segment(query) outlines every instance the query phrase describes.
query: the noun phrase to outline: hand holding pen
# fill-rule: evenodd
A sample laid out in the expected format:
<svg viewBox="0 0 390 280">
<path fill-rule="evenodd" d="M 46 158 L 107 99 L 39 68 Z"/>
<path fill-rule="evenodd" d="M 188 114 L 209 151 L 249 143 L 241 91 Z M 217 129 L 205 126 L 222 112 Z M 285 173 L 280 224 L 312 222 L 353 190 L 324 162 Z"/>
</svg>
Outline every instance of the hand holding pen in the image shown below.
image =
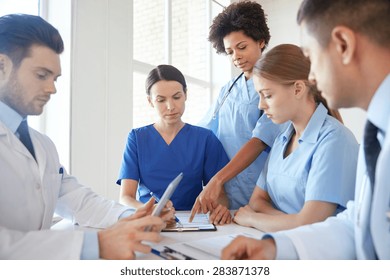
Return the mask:
<svg viewBox="0 0 390 280">
<path fill-rule="evenodd" d="M 160 199 L 157 195 L 150 191 L 150 194 L 153 198 L 154 196 L 155 201 L 158 203 Z M 179 224 L 181 227 L 182 225 L 179 219 L 175 216 L 174 217 L 175 222 Z M 169 201 L 171 205 L 169 205 L 169 208 L 173 208 L 173 205 L 171 201 Z"/>
</svg>

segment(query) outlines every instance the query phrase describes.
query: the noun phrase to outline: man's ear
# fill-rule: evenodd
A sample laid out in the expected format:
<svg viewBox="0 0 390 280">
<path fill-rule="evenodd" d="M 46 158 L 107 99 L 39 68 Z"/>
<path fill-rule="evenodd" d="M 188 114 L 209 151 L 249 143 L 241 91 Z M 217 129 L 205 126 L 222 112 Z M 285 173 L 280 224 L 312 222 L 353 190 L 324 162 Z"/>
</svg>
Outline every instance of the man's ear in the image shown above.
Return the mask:
<svg viewBox="0 0 390 280">
<path fill-rule="evenodd" d="M 11 60 L 7 55 L 1 54 L 0 55 L 0 83 L 6 83 L 8 80 L 12 72 L 13 66 L 13 64 Z"/>
<path fill-rule="evenodd" d="M 331 36 L 331 40 L 334 45 L 335 45 L 337 53 L 340 55 L 342 64 L 346 65 L 350 63 L 351 62 L 356 51 L 356 34 L 350 28 L 343 26 L 336 26 L 332 31 Z"/>
</svg>

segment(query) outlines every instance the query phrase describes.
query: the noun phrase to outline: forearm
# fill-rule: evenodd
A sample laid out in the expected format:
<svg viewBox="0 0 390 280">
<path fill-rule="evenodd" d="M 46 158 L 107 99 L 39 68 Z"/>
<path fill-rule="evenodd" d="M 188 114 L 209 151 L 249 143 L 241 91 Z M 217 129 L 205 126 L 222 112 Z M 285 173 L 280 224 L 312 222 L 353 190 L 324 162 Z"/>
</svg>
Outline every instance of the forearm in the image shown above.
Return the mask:
<svg viewBox="0 0 390 280">
<path fill-rule="evenodd" d="M 253 226 L 259 229 L 264 231 L 271 232 L 295 228 L 303 225 L 316 223 L 324 220 L 333 214 L 337 206 L 332 203 L 317 201 L 310 201 L 305 203 L 305 204 L 299 213 L 293 214 L 286 214 L 279 211 L 279 214 L 274 214 L 254 213 L 252 220 Z"/>
<path fill-rule="evenodd" d="M 261 213 L 253 213 L 251 217 L 251 226 L 260 230 L 264 232 L 273 232 L 295 228 L 299 226 L 303 225 L 297 214 L 285 214 L 273 215 Z"/>
<path fill-rule="evenodd" d="M 257 185 L 253 191 L 252 195 L 248 204 L 251 209 L 256 212 L 271 215 L 278 215 L 283 214 L 283 212 L 275 208 L 269 195 L 268 192 L 267 192 L 258 186 Z"/>
<path fill-rule="evenodd" d="M 277 215 L 284 214 L 282 211 L 275 209 L 271 202 L 267 201 L 268 200 L 257 198 L 259 199 L 253 199 L 253 197 L 252 197 L 249 202 L 249 205 L 255 212 L 270 215 Z"/>
<path fill-rule="evenodd" d="M 224 184 L 231 179 L 241 172 L 251 164 L 260 154 L 267 146 L 267 145 L 263 143 L 260 139 L 256 138 L 251 138 L 237 153 L 224 168 L 219 171 L 214 177 L 220 184 Z"/>
<path fill-rule="evenodd" d="M 143 206 L 144 204 L 141 202 L 137 200 L 133 197 L 129 195 L 122 195 L 120 198 L 120 203 L 124 205 L 126 205 L 133 208 L 138 209 L 138 208 Z"/>
</svg>

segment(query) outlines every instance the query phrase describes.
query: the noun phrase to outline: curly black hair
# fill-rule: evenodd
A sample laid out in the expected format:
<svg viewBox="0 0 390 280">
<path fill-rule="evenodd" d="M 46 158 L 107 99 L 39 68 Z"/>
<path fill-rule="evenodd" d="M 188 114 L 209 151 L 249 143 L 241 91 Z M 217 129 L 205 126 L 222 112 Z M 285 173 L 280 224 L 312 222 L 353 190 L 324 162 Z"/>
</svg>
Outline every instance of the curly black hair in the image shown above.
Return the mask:
<svg viewBox="0 0 390 280">
<path fill-rule="evenodd" d="M 211 42 L 217 53 L 226 53 L 223 41 L 223 38 L 232 32 L 237 31 L 243 31 L 246 36 L 250 37 L 257 42 L 263 40 L 265 44 L 262 50 L 263 51 L 268 44 L 270 37 L 269 29 L 266 22 L 267 22 L 266 16 L 260 4 L 252 1 L 244 1 L 233 3 L 224 9 L 219 15 L 215 17 L 210 28 L 208 40 Z"/>
</svg>

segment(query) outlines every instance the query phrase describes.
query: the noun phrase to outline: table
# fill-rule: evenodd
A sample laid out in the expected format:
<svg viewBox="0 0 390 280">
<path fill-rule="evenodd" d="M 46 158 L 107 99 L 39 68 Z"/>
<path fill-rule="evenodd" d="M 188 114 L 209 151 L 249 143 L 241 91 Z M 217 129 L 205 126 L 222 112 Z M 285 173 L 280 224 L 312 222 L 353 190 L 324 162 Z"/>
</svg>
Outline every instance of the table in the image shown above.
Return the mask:
<svg viewBox="0 0 390 280">
<path fill-rule="evenodd" d="M 161 232 L 162 240 L 157 244 L 151 244 L 153 248 L 157 248 L 158 249 L 168 245 L 178 243 L 194 241 L 228 235 L 233 234 L 246 234 L 251 236 L 255 236 L 259 238 L 263 235 L 263 232 L 253 228 L 245 227 L 233 223 L 225 225 L 217 225 L 217 231 L 191 232 Z M 71 221 L 66 220 L 62 220 L 56 224 L 51 228 L 54 230 L 68 230 L 72 229 L 77 230 L 85 230 L 89 231 L 94 230 L 98 230 L 93 228 L 85 228 L 75 225 L 73 225 Z M 151 253 L 147 254 L 137 253 L 137 259 L 144 260 L 161 260 L 160 257 Z"/>
</svg>

